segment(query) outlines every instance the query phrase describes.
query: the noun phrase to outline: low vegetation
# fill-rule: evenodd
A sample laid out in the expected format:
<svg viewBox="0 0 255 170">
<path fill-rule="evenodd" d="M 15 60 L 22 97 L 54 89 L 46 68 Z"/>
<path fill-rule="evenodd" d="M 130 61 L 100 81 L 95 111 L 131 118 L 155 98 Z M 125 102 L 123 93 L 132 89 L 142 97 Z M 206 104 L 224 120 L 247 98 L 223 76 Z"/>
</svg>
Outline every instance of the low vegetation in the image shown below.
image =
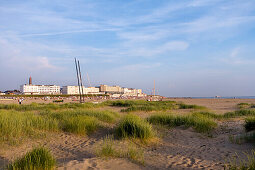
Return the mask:
<svg viewBox="0 0 255 170">
<path fill-rule="evenodd" d="M 129 143 L 127 147 L 126 144 L 120 144 L 118 141 L 114 141 L 113 136 L 106 136 L 103 141 L 101 145 L 101 146 L 98 147 L 96 151 L 96 155 L 104 158 L 115 157 L 123 158 L 127 158 L 130 160 L 135 162 L 136 163 L 143 164 L 144 166 L 144 154 L 143 150 L 137 147 L 133 144 L 131 144 Z M 124 147 L 122 146 L 124 145 Z"/>
<path fill-rule="evenodd" d="M 58 121 L 37 115 L 34 114 L 30 112 L 26 112 L 22 113 L 14 111 L 0 111 L 0 143 L 2 142 L 6 142 L 10 144 L 16 144 L 21 142 L 26 138 L 31 137 L 29 138 L 37 137 L 43 134 L 44 131 L 58 131 L 58 125 L 59 127 Z"/>
<path fill-rule="evenodd" d="M 128 107 L 120 111 L 125 112 L 143 111 L 147 112 L 154 111 L 162 111 L 176 109 L 206 109 L 205 107 L 201 106 L 193 105 L 189 105 L 182 103 L 178 103 L 174 101 L 154 101 L 136 100 L 119 100 L 115 101 L 108 101 L 104 103 L 107 105 L 118 107 Z"/>
<path fill-rule="evenodd" d="M 117 126 L 116 131 L 117 136 L 121 138 L 131 137 L 132 138 L 137 138 L 142 139 L 142 140 L 151 138 L 154 136 L 153 132 L 152 127 L 149 123 L 145 121 L 138 116 L 132 114 L 128 114 L 122 118 Z"/>
<path fill-rule="evenodd" d="M 153 115 L 148 118 L 148 121 L 153 124 L 166 125 L 170 127 L 174 127 L 184 125 L 182 126 L 189 127 L 193 127 L 196 131 L 204 133 L 208 133 L 209 132 L 217 126 L 217 125 L 214 121 L 214 120 L 207 117 L 202 114 L 198 113 L 194 113 L 190 115 L 182 116 L 174 115 L 170 114 L 166 114 L 162 113 L 164 114 L 157 114 Z"/>
<path fill-rule="evenodd" d="M 237 104 L 238 108 L 241 109 L 246 109 L 255 108 L 255 104 L 245 103 L 241 103 Z"/>
<path fill-rule="evenodd" d="M 10 170 L 35 170 L 33 169 L 42 170 L 51 170 L 55 168 L 56 162 L 55 158 L 54 158 L 48 150 L 42 147 L 38 147 L 40 148 L 36 148 L 26 154 L 21 158 L 18 159 L 12 163 L 7 166 L 7 169 Z"/>
<path fill-rule="evenodd" d="M 194 105 L 190 105 L 182 103 L 179 104 L 179 109 L 206 109 L 206 107 L 202 106 Z"/>
<path fill-rule="evenodd" d="M 48 110 L 40 112 L 40 116 L 41 115 L 49 117 L 56 119 L 61 120 L 69 119 L 70 117 L 85 116 L 93 117 L 103 122 L 112 123 L 116 121 L 116 120 L 119 116 L 120 115 L 116 112 L 111 111 L 107 110 L 102 110 L 84 109 L 75 109 L 73 110 L 55 111 L 50 111 Z"/>
<path fill-rule="evenodd" d="M 229 140 L 233 143 L 237 144 L 241 144 L 246 142 L 250 142 L 254 143 L 255 141 L 255 133 L 253 132 L 248 132 L 246 133 L 237 135 L 233 135 L 229 136 Z"/>
<path fill-rule="evenodd" d="M 242 109 L 244 110 L 239 110 L 232 112 L 225 113 L 223 116 L 225 118 L 231 118 L 243 116 L 255 116 L 255 110 L 250 110 Z"/>
<path fill-rule="evenodd" d="M 247 116 L 255 116 L 255 110 L 249 109 L 241 109 L 243 110 L 239 110 L 232 112 L 228 112 L 224 114 L 217 114 L 209 112 L 198 112 L 198 113 L 210 118 L 219 119 L 224 119 L 233 118 Z"/>
<path fill-rule="evenodd" d="M 255 130 L 255 117 L 249 117 L 245 119 L 245 123 L 244 128 L 245 126 L 246 131 L 250 131 Z"/>
<path fill-rule="evenodd" d="M 247 103 L 241 103 L 237 104 L 237 106 L 239 109 L 243 109 L 250 108 L 251 104 Z"/>
<path fill-rule="evenodd" d="M 113 123 L 116 119 L 118 117 L 118 113 L 110 111 L 104 110 L 103 111 L 97 110 L 85 109 L 81 110 L 80 109 L 76 110 L 54 111 L 47 110 L 43 110 L 38 115 L 30 111 L 20 112 L 12 110 L 0 110 L 0 143 L 3 142 L 11 145 L 20 143 L 29 138 L 36 138 L 41 136 L 45 136 L 46 132 L 57 132 L 59 131 L 68 132 L 81 135 L 85 135 L 89 134 L 93 132 L 101 126 L 104 126 L 103 123 Z"/>
<path fill-rule="evenodd" d="M 8 110 L 25 111 L 42 110 L 50 110 L 67 109 L 72 109 L 85 108 L 83 109 L 92 108 L 96 108 L 101 106 L 99 104 L 87 103 L 74 103 L 56 104 L 52 103 L 46 104 L 30 103 L 32 104 L 24 104 L 20 105 L 16 104 L 0 104 L 0 111 L 1 109 Z"/>
<path fill-rule="evenodd" d="M 246 153 L 245 152 L 246 158 L 247 159 L 242 159 L 237 155 L 233 158 L 231 159 L 229 164 L 225 165 L 225 168 L 223 169 L 234 170 L 254 170 L 255 168 L 255 152 L 253 149 L 250 154 Z"/>
</svg>

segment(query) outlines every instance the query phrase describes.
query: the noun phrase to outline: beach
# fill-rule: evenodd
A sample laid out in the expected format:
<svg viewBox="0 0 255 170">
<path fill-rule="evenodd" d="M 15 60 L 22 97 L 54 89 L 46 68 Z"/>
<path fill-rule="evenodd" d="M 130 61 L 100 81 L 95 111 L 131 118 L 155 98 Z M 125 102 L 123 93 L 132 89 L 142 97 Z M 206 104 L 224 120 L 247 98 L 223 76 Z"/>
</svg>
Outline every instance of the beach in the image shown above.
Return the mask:
<svg viewBox="0 0 255 170">
<path fill-rule="evenodd" d="M 96 148 L 108 134 L 112 134 L 116 124 L 107 125 L 107 128 L 99 128 L 94 134 L 83 136 L 65 132 L 56 132 L 48 134 L 46 138 L 27 139 L 26 141 L 18 145 L 12 146 L 8 145 L 4 145 L 0 149 L 0 167 L 2 168 L 7 165 L 10 161 L 14 160 L 23 155 L 34 147 L 39 145 L 48 148 L 57 160 L 57 165 L 58 169 L 224 169 L 224 165 L 237 154 L 242 158 L 246 158 L 244 152 L 249 153 L 254 147 L 252 143 L 246 142 L 239 144 L 232 141 L 230 137 L 240 135 L 245 133 L 244 124 L 244 118 L 236 117 L 231 119 L 221 120 L 217 120 L 217 127 L 209 134 L 199 133 L 191 127 L 180 126 L 171 128 L 153 126 L 160 134 L 157 141 L 151 144 L 137 144 L 143 151 L 144 158 L 144 163 L 140 163 L 124 157 L 101 157 L 96 154 Z M 171 101 L 182 102 L 189 105 L 205 106 L 207 110 L 216 114 L 222 114 L 235 111 L 239 109 L 237 105 L 240 103 L 255 103 L 255 99 L 201 99 L 179 98 L 171 98 L 166 100 Z M 168 111 L 179 115 L 184 115 L 195 111 L 192 109 L 177 109 Z M 154 111 L 149 112 L 141 111 L 134 111 L 135 114 L 145 119 L 151 115 L 158 114 Z M 29 104 L 34 102 L 39 103 L 51 103 L 53 100 L 44 101 L 40 99 L 25 99 L 23 104 Z M 121 112 L 119 108 L 108 106 L 97 109 L 102 110 L 106 109 L 115 111 L 122 115 L 128 113 Z M 0 100 L 0 104 L 17 104 L 17 100 Z M 65 100 L 66 104 L 71 101 Z"/>
</svg>

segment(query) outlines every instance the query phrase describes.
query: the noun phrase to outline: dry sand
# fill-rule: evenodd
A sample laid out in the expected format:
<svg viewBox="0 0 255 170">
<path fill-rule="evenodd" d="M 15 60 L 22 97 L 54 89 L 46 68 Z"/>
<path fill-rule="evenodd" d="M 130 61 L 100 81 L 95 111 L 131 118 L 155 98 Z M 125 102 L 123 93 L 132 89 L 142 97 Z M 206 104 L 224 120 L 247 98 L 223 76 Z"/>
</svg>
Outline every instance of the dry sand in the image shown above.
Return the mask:
<svg viewBox="0 0 255 170">
<path fill-rule="evenodd" d="M 88 137 L 78 136 L 66 133 L 51 134 L 47 139 L 30 142 L 14 147 L 4 147 L 0 148 L 0 168 L 4 166 L 7 162 L 16 158 L 31 150 L 33 146 L 43 145 L 50 149 L 58 161 L 58 169 L 124 169 L 122 170 L 129 169 L 224 169 L 224 164 L 237 153 L 242 157 L 244 157 L 243 152 L 248 152 L 255 147 L 248 143 L 238 144 L 232 143 L 229 139 L 229 135 L 236 135 L 244 133 L 244 129 L 243 127 L 244 121 L 241 119 L 233 119 L 226 121 L 218 122 L 218 127 L 213 133 L 211 137 L 195 132 L 192 128 L 186 129 L 181 127 L 170 129 L 164 129 L 162 133 L 164 134 L 159 144 L 154 146 L 146 147 L 144 151 L 145 159 L 145 164 L 144 166 L 134 163 L 127 159 L 114 158 L 108 159 L 96 158 L 94 149 L 100 140 L 112 131 L 111 129 L 103 129 Z M 242 102 L 255 103 L 255 99 L 172 99 L 170 100 L 181 101 L 187 104 L 195 104 L 207 107 L 216 113 L 222 114 L 229 111 L 233 111 L 237 109 L 236 105 Z"/>
</svg>

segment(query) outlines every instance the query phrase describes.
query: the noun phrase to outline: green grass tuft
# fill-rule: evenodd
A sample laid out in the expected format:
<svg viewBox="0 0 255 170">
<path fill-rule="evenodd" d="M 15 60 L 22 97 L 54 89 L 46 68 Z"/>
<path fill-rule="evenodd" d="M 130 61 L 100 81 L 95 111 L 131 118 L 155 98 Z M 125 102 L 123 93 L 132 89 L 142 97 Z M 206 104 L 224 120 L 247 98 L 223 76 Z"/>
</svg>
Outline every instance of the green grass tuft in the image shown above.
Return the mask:
<svg viewBox="0 0 255 170">
<path fill-rule="evenodd" d="M 226 164 L 224 169 L 233 170 L 254 170 L 255 168 L 255 152 L 253 149 L 250 154 L 246 153 L 245 152 L 246 158 L 247 159 L 242 159 L 237 155 L 233 158 L 231 159 L 229 164 Z"/>
<path fill-rule="evenodd" d="M 154 101 L 136 100 L 119 100 L 115 101 L 108 101 L 104 103 L 107 105 L 118 107 L 128 107 L 120 111 L 125 112 L 143 111 L 147 112 L 154 111 L 162 111 L 176 109 L 206 109 L 205 107 L 201 106 L 193 105 L 189 105 L 182 103 L 178 103 L 174 101 Z"/>
<path fill-rule="evenodd" d="M 113 137 L 108 135 L 103 139 L 103 143 L 100 149 L 96 151 L 98 152 L 96 153 L 98 156 L 105 157 L 111 157 L 118 156 L 116 150 L 114 148 Z"/>
<path fill-rule="evenodd" d="M 76 117 L 71 117 L 68 119 L 63 120 L 60 124 L 61 124 L 61 129 L 65 132 L 76 133 L 74 134 L 84 135 L 89 134 L 95 131 L 99 126 L 98 120 L 92 117 L 86 116 L 78 116 Z"/>
<path fill-rule="evenodd" d="M 201 114 L 197 113 L 193 113 L 193 114 L 185 116 L 180 116 L 165 114 L 159 114 L 153 115 L 148 118 L 148 121 L 153 124 L 166 125 L 170 127 L 174 127 L 183 125 L 187 127 L 193 127 L 196 131 L 200 132 L 205 133 L 209 132 L 217 126 L 217 124 L 211 119 Z"/>
<path fill-rule="evenodd" d="M 179 109 L 206 109 L 206 107 L 202 106 L 194 105 L 190 105 L 182 103 L 179 104 Z"/>
<path fill-rule="evenodd" d="M 54 169 L 56 164 L 56 160 L 55 159 L 48 150 L 42 147 L 38 147 L 40 148 L 36 148 L 24 155 L 22 158 L 18 159 L 12 163 L 7 166 L 7 169 L 10 170 L 50 170 Z"/>
<path fill-rule="evenodd" d="M 246 109 L 251 107 L 251 104 L 247 103 L 241 103 L 237 104 L 238 108 L 242 109 Z"/>
<path fill-rule="evenodd" d="M 6 142 L 12 145 L 15 144 L 20 143 L 27 137 L 34 137 L 44 133 L 44 131 L 58 131 L 58 125 L 59 127 L 58 121 L 46 117 L 42 117 L 38 115 L 36 115 L 30 112 L 24 112 L 8 111 L 0 111 L 0 143 L 2 142 Z"/>
<path fill-rule="evenodd" d="M 231 118 L 243 116 L 255 116 L 255 110 L 237 110 L 239 111 L 229 112 L 224 114 L 223 117 L 224 118 Z"/>
<path fill-rule="evenodd" d="M 144 166 L 144 153 L 142 149 L 138 148 L 134 145 L 129 144 L 127 147 L 126 144 L 121 143 L 120 145 L 119 141 L 114 141 L 113 136 L 106 136 L 103 140 L 102 144 L 101 146 L 97 148 L 96 153 L 97 156 L 103 157 L 105 158 L 112 157 L 127 158 L 136 163 L 143 164 Z"/>
<path fill-rule="evenodd" d="M 245 123 L 244 128 L 245 126 L 246 131 L 250 131 L 255 130 L 255 117 L 249 117 L 245 119 Z"/>
<path fill-rule="evenodd" d="M 60 131 L 73 133 L 81 135 L 89 134 L 93 132 L 101 126 L 103 126 L 107 123 L 114 123 L 119 116 L 119 114 L 111 111 L 103 110 L 82 109 L 78 109 L 67 109 L 59 111 L 46 110 L 42 109 L 39 113 L 34 113 L 30 111 L 26 111 L 4 110 L 0 110 L 0 143 L 2 142 L 10 145 L 14 145 L 20 143 L 29 138 L 45 137 L 46 132 L 56 132 Z"/>
<path fill-rule="evenodd" d="M 40 103 L 42 104 L 36 103 L 33 103 L 29 104 L 24 104 L 20 105 L 16 104 L 0 104 L 0 110 L 2 109 L 9 110 L 24 111 L 41 110 L 51 110 L 66 109 L 70 108 L 74 109 L 81 108 L 95 108 L 100 107 L 100 105 L 91 103 L 74 103 L 56 104 L 52 103 L 46 104 Z"/>
<path fill-rule="evenodd" d="M 135 115 L 131 114 L 128 114 L 121 119 L 116 129 L 116 135 L 122 138 L 128 137 L 144 139 L 148 139 L 153 137 L 153 134 L 152 127 L 150 124 L 139 117 Z"/>
</svg>

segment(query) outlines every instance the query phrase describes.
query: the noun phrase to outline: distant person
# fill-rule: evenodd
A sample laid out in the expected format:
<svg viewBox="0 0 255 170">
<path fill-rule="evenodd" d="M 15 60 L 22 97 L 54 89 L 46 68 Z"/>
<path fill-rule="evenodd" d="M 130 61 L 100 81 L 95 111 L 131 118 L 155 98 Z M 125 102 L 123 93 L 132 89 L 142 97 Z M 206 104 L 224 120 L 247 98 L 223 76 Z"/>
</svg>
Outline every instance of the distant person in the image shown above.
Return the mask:
<svg viewBox="0 0 255 170">
<path fill-rule="evenodd" d="M 19 104 L 22 104 L 22 99 L 17 100 L 19 101 Z"/>
</svg>

